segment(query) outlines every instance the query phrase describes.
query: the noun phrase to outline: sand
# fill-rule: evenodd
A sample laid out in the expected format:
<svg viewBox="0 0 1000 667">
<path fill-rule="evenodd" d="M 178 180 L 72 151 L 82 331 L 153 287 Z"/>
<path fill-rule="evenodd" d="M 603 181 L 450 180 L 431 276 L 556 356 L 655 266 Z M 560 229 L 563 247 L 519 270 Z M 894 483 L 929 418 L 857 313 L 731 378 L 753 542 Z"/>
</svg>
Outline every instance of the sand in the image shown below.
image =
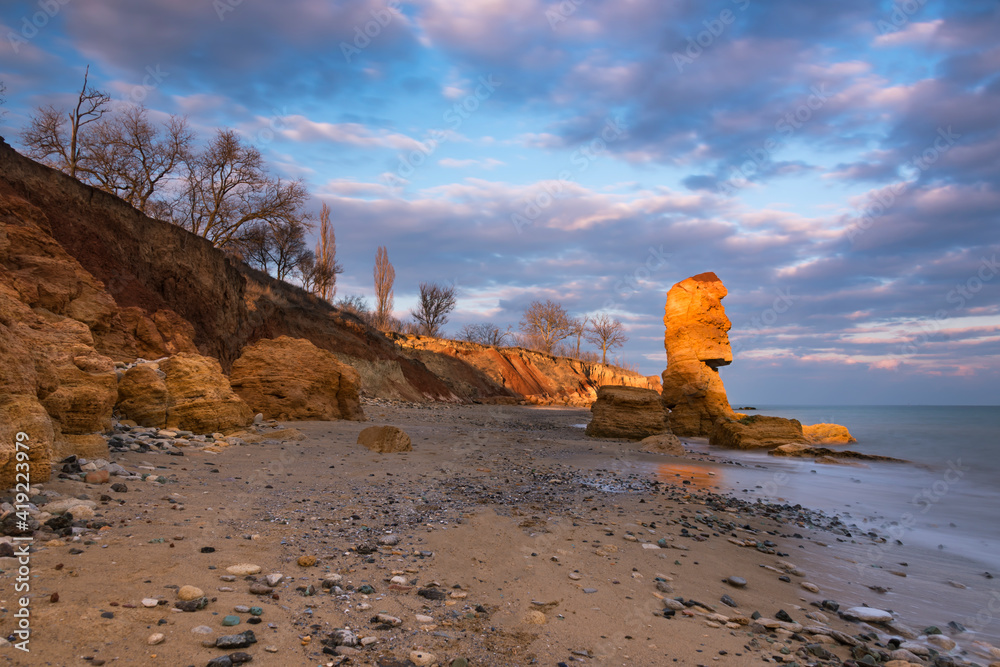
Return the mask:
<svg viewBox="0 0 1000 667">
<path fill-rule="evenodd" d="M 590 418 L 587 410 L 501 406 L 412 405 L 368 402 L 369 422 L 301 422 L 278 425 L 300 430 L 304 440 L 227 447 L 216 453 L 189 447 L 180 457 L 153 452 L 116 454 L 114 460 L 130 470 L 153 468 L 169 483 L 130 482 L 128 493 L 114 493 L 106 486 L 54 479 L 43 488 L 99 501 L 96 518 L 111 525 L 79 541 L 34 542 L 31 654 L 0 647 L 0 665 L 202 665 L 231 651 L 201 645 L 222 635 L 254 630 L 258 643 L 244 649 L 260 665 L 405 665 L 413 650 L 430 653 L 441 666 L 463 657 L 472 665 L 747 665 L 782 660 L 811 664 L 795 653 L 808 643 L 849 659 L 849 648 L 801 629 L 798 635 L 753 624 L 753 612 L 772 620 L 781 609 L 803 626 L 823 625 L 853 635 L 872 629 L 816 607 L 824 598 L 845 596 L 842 609 L 880 596 L 829 592 L 832 534 L 789 522 L 789 514 L 722 506 L 712 490 L 717 463 L 640 454 L 634 442 L 588 439 L 577 425 Z M 393 424 L 412 436 L 413 452 L 377 455 L 354 443 L 360 430 L 372 424 Z M 222 581 L 228 567 L 246 562 L 285 576 L 269 596 L 250 594 L 251 576 Z M 344 657 L 322 653 L 332 630 L 346 627 L 375 640 Z M 201 588 L 210 600 L 206 608 L 191 613 L 171 610 L 183 585 Z M 2 634 L 13 631 L 13 567 L 4 563 Z M 665 598 L 682 598 L 691 605 L 667 618 L 662 613 Z M 262 624 L 249 625 L 250 614 L 233 611 L 239 605 L 262 607 Z M 663 484 L 639 472 L 652 461 L 661 461 Z M 398 535 L 395 546 L 377 546 L 379 536 Z M 146 609 L 140 601 L 159 597 L 169 603 Z M 398 626 L 374 619 L 380 612 L 400 619 Z M 724 581 L 732 575 L 747 580 L 740 589 Z M 322 587 L 335 574 L 342 592 Z M 240 617 L 238 626 L 222 627 L 226 615 Z M 773 542 L 762 550 L 735 543 Z M 301 556 L 316 558 L 315 566 L 299 566 Z M 165 635 L 161 644 L 146 643 L 155 632 Z M 719 601 L 726 594 L 738 605 L 734 609 Z M 818 585 L 817 594 L 805 590 L 803 581 Z M 192 633 L 197 626 L 209 626 L 211 634 Z"/>
</svg>

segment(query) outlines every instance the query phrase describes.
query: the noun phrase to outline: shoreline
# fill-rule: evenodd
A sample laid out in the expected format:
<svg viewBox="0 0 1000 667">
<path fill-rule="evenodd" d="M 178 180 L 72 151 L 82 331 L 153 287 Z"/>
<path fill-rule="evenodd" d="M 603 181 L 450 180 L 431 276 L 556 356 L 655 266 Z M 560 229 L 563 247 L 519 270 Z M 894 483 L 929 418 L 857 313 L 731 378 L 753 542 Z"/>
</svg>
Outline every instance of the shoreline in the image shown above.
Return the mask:
<svg viewBox="0 0 1000 667">
<path fill-rule="evenodd" d="M 797 659 L 802 664 L 841 664 L 852 650 L 833 637 L 863 633 L 866 628 L 821 608 L 821 600 L 838 599 L 844 608 L 886 599 L 836 590 L 819 532 L 795 525 L 803 511 L 755 503 L 688 485 L 645 479 L 640 462 L 652 456 L 694 475 L 704 462 L 636 453 L 633 444 L 587 438 L 572 426 L 586 410 L 496 406 L 444 406 L 368 401 L 369 422 L 308 422 L 280 424 L 301 431 L 303 439 L 219 447 L 183 447 L 179 457 L 155 451 L 115 454 L 111 458 L 129 471 L 153 472 L 167 483 L 127 481 L 127 493 L 110 492 L 108 485 L 53 478 L 43 489 L 94 498 L 94 519 L 108 526 L 53 543 L 36 540 L 32 648 L 54 664 L 203 664 L 228 652 L 202 646 L 203 641 L 253 628 L 259 643 L 243 649 L 264 664 L 385 664 L 412 659 L 412 651 L 434 654 L 436 665 L 465 657 L 472 665 L 543 664 L 730 664 Z M 377 455 L 353 443 L 359 431 L 372 423 L 399 425 L 413 438 L 413 453 Z M 252 563 L 285 576 L 267 596 L 250 593 L 247 578 L 220 579 L 236 563 Z M 172 610 L 182 586 L 200 587 L 209 599 L 206 608 L 188 613 Z M 374 637 L 369 645 L 331 647 L 331 632 L 349 625 L 361 637 Z M 887 627 L 875 626 L 883 636 L 865 644 L 888 657 Z M 241 605 L 261 607 L 263 623 L 252 625 Z M 11 646 L 0 647 L 0 664 L 18 664 Z M 607 463 L 589 472 L 576 463 L 582 457 Z M 0 617 L 0 630 L 10 633 L 10 613 Z M 141 605 L 148 597 L 165 600 L 148 610 Z M 239 617 L 237 626 L 220 625 L 227 614 Z M 729 576 L 747 580 L 742 588 L 725 582 Z M 375 619 L 380 612 L 394 619 L 389 624 Z M 985 667 L 989 658 L 965 655 Z M 4 566 L 4 586 L 10 587 L 10 570 Z M 971 650 L 970 636 L 955 636 Z M 783 610 L 793 621 L 774 619 Z M 146 644 L 161 633 L 162 644 Z"/>
</svg>

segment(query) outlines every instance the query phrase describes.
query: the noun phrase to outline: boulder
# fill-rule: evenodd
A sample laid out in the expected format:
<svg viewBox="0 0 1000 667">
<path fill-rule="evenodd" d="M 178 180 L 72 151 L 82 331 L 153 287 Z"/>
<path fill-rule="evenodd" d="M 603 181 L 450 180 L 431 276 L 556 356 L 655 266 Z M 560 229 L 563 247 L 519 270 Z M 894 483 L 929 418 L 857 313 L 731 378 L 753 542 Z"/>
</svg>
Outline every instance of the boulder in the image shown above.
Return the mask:
<svg viewBox="0 0 1000 667">
<path fill-rule="evenodd" d="M 189 353 L 180 353 L 160 362 L 157 366 L 142 364 L 125 373 L 118 394 L 118 409 L 123 418 L 132 419 L 142 426 L 183 429 L 197 433 L 230 432 L 249 425 L 253 420 L 253 413 L 244 401 L 234 393 L 217 360 Z"/>
<path fill-rule="evenodd" d="M 359 375 L 353 368 L 339 361 L 332 353 L 317 347 L 307 340 L 284 336 L 271 340 L 262 340 L 244 349 L 241 356 L 234 362 L 230 376 L 230 383 L 234 391 L 256 412 L 262 413 L 265 418 L 284 420 L 327 420 L 342 419 L 366 421 L 358 394 Z"/>
<path fill-rule="evenodd" d="M 683 437 L 709 436 L 720 422 L 734 418 L 717 368 L 731 363 L 733 359 L 727 332 L 732 326 L 720 301 L 728 294 L 726 288 L 713 272 L 698 274 L 676 284 L 667 293 L 664 318 L 665 332 L 664 342 L 667 355 L 667 367 L 663 374 L 662 403 L 669 412 L 668 425 L 671 432 Z"/>
<path fill-rule="evenodd" d="M 841 425 L 829 423 L 819 423 L 821 424 L 803 425 L 803 433 L 808 443 L 813 444 L 848 444 L 857 442 L 846 427 Z"/>
<path fill-rule="evenodd" d="M 710 435 L 710 445 L 734 449 L 749 449 L 772 448 L 788 444 L 805 442 L 801 424 L 798 420 L 762 415 L 756 415 L 738 420 L 725 421 L 717 425 Z"/>
<path fill-rule="evenodd" d="M 806 458 L 817 457 L 817 462 L 840 462 L 839 459 L 845 459 L 857 461 L 904 462 L 904 460 L 880 455 L 875 455 L 846 450 L 837 450 L 805 444 L 785 444 L 777 447 L 768 452 L 769 455 L 776 456 Z"/>
<path fill-rule="evenodd" d="M 412 451 L 411 438 L 399 428 L 392 426 L 372 426 L 361 431 L 358 437 L 357 443 L 365 446 L 370 450 L 380 453 L 392 453 Z"/>
<path fill-rule="evenodd" d="M 681 457 L 686 455 L 686 451 L 678 437 L 672 434 L 660 434 L 644 438 L 640 443 L 642 452 L 657 453 Z"/>
<path fill-rule="evenodd" d="M 660 434 L 667 430 L 666 423 L 666 414 L 660 400 L 660 395 L 654 390 L 645 388 L 607 385 L 597 388 L 597 399 L 591 407 L 592 418 L 586 429 L 586 434 L 592 437 L 642 439 L 652 435 Z"/>
<path fill-rule="evenodd" d="M 165 373 L 155 368 L 153 364 L 139 364 L 126 371 L 118 385 L 118 402 L 116 408 L 123 417 L 133 420 L 140 426 L 165 428 L 167 421 L 168 392 L 165 380 Z"/>
</svg>

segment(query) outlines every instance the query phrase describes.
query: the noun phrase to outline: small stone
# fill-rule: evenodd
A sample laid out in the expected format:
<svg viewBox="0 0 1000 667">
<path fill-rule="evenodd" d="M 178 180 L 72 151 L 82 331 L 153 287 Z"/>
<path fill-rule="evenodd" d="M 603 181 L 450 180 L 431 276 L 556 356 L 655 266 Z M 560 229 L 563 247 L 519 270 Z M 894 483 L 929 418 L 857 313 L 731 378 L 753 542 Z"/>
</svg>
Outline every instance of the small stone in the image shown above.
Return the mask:
<svg viewBox="0 0 1000 667">
<path fill-rule="evenodd" d="M 415 619 L 418 623 L 422 623 L 426 624 L 429 623 L 433 623 L 434 621 L 433 617 L 420 614 L 415 615 Z"/>
<path fill-rule="evenodd" d="M 311 555 L 302 555 L 297 560 L 297 564 L 302 567 L 311 567 L 316 565 L 317 560 L 315 556 Z"/>
<path fill-rule="evenodd" d="M 110 488 L 113 491 L 117 493 L 125 493 L 129 490 L 126 484 L 119 482 L 118 483 L 112 484 Z"/>
<path fill-rule="evenodd" d="M 142 606 L 148 608 L 154 608 L 158 606 L 159 602 L 156 598 L 143 598 L 141 601 Z"/>
<path fill-rule="evenodd" d="M 188 601 L 197 599 L 204 596 L 204 592 L 199 588 L 190 585 L 186 585 L 180 588 L 177 595 L 180 600 Z"/>
<path fill-rule="evenodd" d="M 738 588 L 742 588 L 746 586 L 747 582 L 744 578 L 737 576 L 731 576 L 727 578 L 726 582 L 733 586 Z"/>
<path fill-rule="evenodd" d="M 257 642 L 254 632 L 251 630 L 247 630 L 242 633 L 222 636 L 216 639 L 215 643 L 215 647 L 225 649 L 230 649 L 245 648 Z"/>
<path fill-rule="evenodd" d="M 265 581 L 268 586 L 272 588 L 276 587 L 284 578 L 284 575 L 281 573 L 272 573 L 265 576 Z"/>
<path fill-rule="evenodd" d="M 249 589 L 249 593 L 257 595 L 269 595 L 273 592 L 271 588 L 265 584 L 259 582 L 255 582 L 250 584 Z"/>
<path fill-rule="evenodd" d="M 233 575 L 240 576 L 256 575 L 260 573 L 262 569 L 259 565 L 257 565 L 246 563 L 242 563 L 227 567 L 227 572 Z"/>
<path fill-rule="evenodd" d="M 813 583 L 807 582 L 801 582 L 800 587 L 812 593 L 819 593 L 819 587 Z"/>
<path fill-rule="evenodd" d="M 945 652 L 950 651 L 955 648 L 957 642 L 941 634 L 932 634 L 927 637 L 927 642 L 931 644 Z"/>
<path fill-rule="evenodd" d="M 575 581 L 579 580 L 583 577 L 579 574 L 574 572 L 571 572 L 568 576 L 570 579 Z"/>
<path fill-rule="evenodd" d="M 165 635 L 162 633 L 154 633 L 148 637 L 147 642 L 148 645 L 157 645 L 161 643 L 165 640 Z"/>
<path fill-rule="evenodd" d="M 250 607 L 246 605 L 237 605 L 234 607 L 234 611 L 238 613 L 249 613 L 250 611 Z"/>
<path fill-rule="evenodd" d="M 378 544 L 384 546 L 394 546 L 398 545 L 400 541 L 400 537 L 397 535 L 391 534 L 393 535 L 385 535 L 378 538 Z"/>
<path fill-rule="evenodd" d="M 534 625 L 542 625 L 546 624 L 548 619 L 543 612 L 536 610 L 531 610 L 526 614 L 525 621 L 528 623 Z"/>
<path fill-rule="evenodd" d="M 175 607 L 185 612 L 194 612 L 206 607 L 208 603 L 208 598 L 204 596 L 192 600 L 180 601 L 175 604 Z"/>
<path fill-rule="evenodd" d="M 212 628 L 208 626 L 204 625 L 200 625 L 192 628 L 191 632 L 195 634 L 211 634 L 214 632 Z"/>
<path fill-rule="evenodd" d="M 269 645 L 264 647 L 264 651 L 271 653 L 277 653 L 279 649 L 278 648 L 278 647 L 273 645 Z"/>
<path fill-rule="evenodd" d="M 227 615 L 222 619 L 221 625 L 226 627 L 238 625 L 240 622 L 240 617 L 233 615 Z"/>
<path fill-rule="evenodd" d="M 94 470 L 86 474 L 84 481 L 89 484 L 106 484 L 109 480 L 110 476 L 108 470 Z"/>
<path fill-rule="evenodd" d="M 583 588 L 582 591 L 586 594 L 592 594 L 597 593 L 597 589 L 595 588 Z"/>
<path fill-rule="evenodd" d="M 883 623 L 892 621 L 893 615 L 886 611 L 868 607 L 853 607 L 843 612 L 847 615 L 866 622 Z"/>
<path fill-rule="evenodd" d="M 378 613 L 371 621 L 381 623 L 392 626 L 398 626 L 402 624 L 402 620 L 397 617 L 382 613 Z"/>
<path fill-rule="evenodd" d="M 428 667 L 437 661 L 436 655 L 421 651 L 411 651 L 409 654 L 409 660 L 417 667 Z"/>
<path fill-rule="evenodd" d="M 734 608 L 739 605 L 728 595 L 722 595 L 721 602 L 726 605 Z"/>
</svg>

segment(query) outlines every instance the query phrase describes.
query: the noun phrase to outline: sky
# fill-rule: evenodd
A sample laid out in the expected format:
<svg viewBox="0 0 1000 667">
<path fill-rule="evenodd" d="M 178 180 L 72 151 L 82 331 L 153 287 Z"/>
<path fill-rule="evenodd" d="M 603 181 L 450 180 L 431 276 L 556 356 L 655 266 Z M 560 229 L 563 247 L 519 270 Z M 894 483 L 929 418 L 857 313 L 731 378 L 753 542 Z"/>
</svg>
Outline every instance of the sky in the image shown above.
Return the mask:
<svg viewBox="0 0 1000 667">
<path fill-rule="evenodd" d="M 406 316 L 422 281 L 456 284 L 459 304 L 445 331 L 483 320 L 515 327 L 530 301 L 552 299 L 577 316 L 609 314 L 624 322 L 630 338 L 620 355 L 647 375 L 664 369 L 662 309 L 669 286 L 691 275 L 713 270 L 725 284 L 735 362 L 720 370 L 734 404 L 1000 404 L 1000 3 L 963 1 L 641 0 L 350 0 L 161 0 L 121 3 L 88 0 L 6 1 L 0 9 L 0 79 L 7 87 L 0 132 L 15 149 L 32 107 L 69 104 L 89 63 L 92 84 L 109 92 L 119 104 L 145 103 L 155 118 L 184 114 L 203 140 L 220 127 L 233 127 L 261 150 L 275 174 L 306 181 L 315 207 L 330 205 L 343 267 L 338 294 L 373 295 L 372 270 L 377 245 L 386 245 L 396 272 L 396 315 Z"/>
</svg>

